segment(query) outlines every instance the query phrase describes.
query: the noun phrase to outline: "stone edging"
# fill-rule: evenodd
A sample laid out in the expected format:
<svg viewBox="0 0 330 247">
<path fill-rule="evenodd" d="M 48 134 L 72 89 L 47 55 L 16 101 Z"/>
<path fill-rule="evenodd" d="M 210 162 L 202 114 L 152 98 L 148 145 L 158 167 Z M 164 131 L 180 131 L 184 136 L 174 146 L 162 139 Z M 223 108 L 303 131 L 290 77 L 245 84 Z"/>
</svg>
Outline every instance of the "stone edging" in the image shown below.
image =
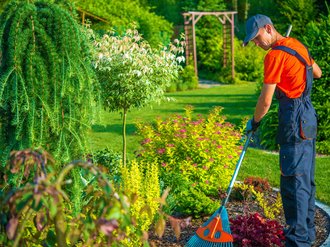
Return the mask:
<svg viewBox="0 0 330 247">
<path fill-rule="evenodd" d="M 330 208 L 329 206 L 324 204 L 319 201 L 316 200 L 316 206 L 323 210 L 328 216 L 330 219 Z M 330 233 L 327 238 L 320 247 L 330 247 Z"/>
</svg>

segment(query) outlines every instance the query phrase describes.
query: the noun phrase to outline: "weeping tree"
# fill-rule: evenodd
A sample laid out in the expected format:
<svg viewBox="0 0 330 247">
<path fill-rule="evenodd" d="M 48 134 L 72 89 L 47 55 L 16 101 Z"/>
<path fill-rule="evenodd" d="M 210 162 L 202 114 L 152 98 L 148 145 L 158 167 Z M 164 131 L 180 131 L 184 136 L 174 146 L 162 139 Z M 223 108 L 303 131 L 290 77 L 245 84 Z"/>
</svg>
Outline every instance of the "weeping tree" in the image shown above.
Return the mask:
<svg viewBox="0 0 330 247">
<path fill-rule="evenodd" d="M 93 71 L 90 60 L 91 47 L 85 31 L 76 21 L 72 12 L 51 1 L 45 2 L 27 0 L 23 1 L 11 1 L 3 11 L 0 17 L 0 153 L 2 161 L 6 160 L 11 150 L 18 150 L 29 147 L 43 147 L 50 151 L 61 163 L 80 156 L 84 152 L 86 145 L 86 130 L 90 126 L 93 101 L 94 79 Z"/>
</svg>

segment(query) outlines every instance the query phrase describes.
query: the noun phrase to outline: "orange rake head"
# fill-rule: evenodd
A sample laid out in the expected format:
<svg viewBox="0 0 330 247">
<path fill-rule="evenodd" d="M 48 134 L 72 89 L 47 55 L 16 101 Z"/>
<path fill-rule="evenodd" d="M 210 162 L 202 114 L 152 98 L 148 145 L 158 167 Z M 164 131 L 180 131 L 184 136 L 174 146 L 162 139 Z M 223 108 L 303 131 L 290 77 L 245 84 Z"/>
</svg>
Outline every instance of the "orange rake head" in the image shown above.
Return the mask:
<svg viewBox="0 0 330 247">
<path fill-rule="evenodd" d="M 233 238 L 231 234 L 223 230 L 222 222 L 220 216 L 215 216 L 217 217 L 213 218 L 209 224 L 205 226 L 200 227 L 196 232 L 197 235 L 202 239 L 209 242 L 224 243 L 233 242 Z"/>
<path fill-rule="evenodd" d="M 210 219 L 202 226 L 197 230 L 195 235 L 187 242 L 185 246 L 188 247 L 232 247 L 233 245 L 233 237 L 232 237 L 229 225 L 229 221 L 226 209 L 224 207 L 210 217 Z M 219 213 L 220 210 L 220 215 Z"/>
</svg>

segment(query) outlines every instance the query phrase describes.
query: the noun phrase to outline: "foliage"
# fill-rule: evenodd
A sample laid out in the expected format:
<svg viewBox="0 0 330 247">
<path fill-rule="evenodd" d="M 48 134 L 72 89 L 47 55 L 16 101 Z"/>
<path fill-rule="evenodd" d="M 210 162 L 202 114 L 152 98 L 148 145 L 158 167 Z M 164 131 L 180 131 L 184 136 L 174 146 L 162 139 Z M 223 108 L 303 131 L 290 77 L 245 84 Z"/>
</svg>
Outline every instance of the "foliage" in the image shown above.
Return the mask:
<svg viewBox="0 0 330 247">
<path fill-rule="evenodd" d="M 257 202 L 259 207 L 261 208 L 263 212 L 263 216 L 267 218 L 268 219 L 276 219 L 277 215 L 278 217 L 282 211 L 282 202 L 281 198 L 280 193 L 277 193 L 277 195 L 276 199 L 272 197 L 269 196 L 269 195 L 271 191 L 260 192 L 252 185 L 237 183 L 239 184 L 235 184 L 234 197 L 232 197 L 239 201 L 243 200 L 248 206 L 250 200 Z"/>
<path fill-rule="evenodd" d="M 94 65 L 98 76 L 102 91 L 102 99 L 104 107 L 110 111 L 122 111 L 123 115 L 123 164 L 126 165 L 126 117 L 129 110 L 146 106 L 153 102 L 159 103 L 164 98 L 164 92 L 171 81 L 176 79 L 181 66 L 178 64 L 183 61 L 185 57 L 179 56 L 183 51 L 183 43 L 176 39 L 175 43 L 161 49 L 152 49 L 136 30 L 128 30 L 123 36 L 117 36 L 113 33 L 106 34 L 99 40 L 95 39 L 95 45 L 97 53 L 94 60 Z"/>
<path fill-rule="evenodd" d="M 319 153 L 330 154 L 330 100 L 329 102 L 330 94 L 329 90 L 330 66 L 330 55 L 327 49 L 330 44 L 330 9 L 328 5 L 328 15 L 322 15 L 319 21 L 314 21 L 310 23 L 306 26 L 306 34 L 304 38 L 305 43 L 309 46 L 311 54 L 316 62 L 322 70 L 322 77 L 319 79 L 315 79 L 312 94 L 312 101 L 318 115 L 318 126 L 317 149 Z"/>
<path fill-rule="evenodd" d="M 75 0 L 77 6 L 82 9 L 90 12 L 97 16 L 101 17 L 107 20 L 108 23 L 98 24 L 97 28 L 105 31 L 113 29 L 119 32 L 123 32 L 134 23 L 135 23 L 137 29 L 149 43 L 152 47 L 156 48 L 161 44 L 168 44 L 173 33 L 171 24 L 161 16 L 159 16 L 152 12 L 148 6 L 141 6 L 138 0 L 88 0 Z M 94 28 L 93 21 L 92 23 L 92 28 Z"/>
<path fill-rule="evenodd" d="M 226 189 L 227 187 L 237 159 L 240 152 L 239 141 L 241 136 L 239 132 L 235 130 L 233 125 L 225 121 L 225 118 L 221 114 L 221 107 L 215 107 L 205 119 L 200 115 L 197 120 L 192 118 L 192 107 L 187 106 L 185 115 L 175 115 L 165 120 L 158 118 L 155 125 L 144 123 L 137 123 L 138 133 L 143 139 L 142 143 L 142 148 L 139 152 L 139 160 L 146 162 L 156 162 L 160 167 L 160 174 L 164 187 L 171 187 L 171 196 L 174 196 L 176 204 L 174 209 L 181 214 L 191 214 L 197 217 L 200 217 L 205 214 L 209 214 L 218 206 L 218 202 L 212 202 L 210 198 L 217 198 L 219 190 Z"/>
<path fill-rule="evenodd" d="M 270 190 L 271 188 L 269 183 L 268 180 L 260 177 L 256 177 L 250 176 L 244 179 L 244 184 L 253 186 L 255 191 L 262 193 Z"/>
<path fill-rule="evenodd" d="M 0 240 L 7 246 L 39 245 L 56 246 L 66 246 L 70 245 L 79 246 L 117 246 L 127 236 L 127 232 L 133 227 L 133 222 L 129 211 L 128 200 L 109 183 L 104 173 L 91 163 L 81 162 L 73 162 L 55 173 L 45 173 L 45 166 L 53 166 L 52 160 L 46 151 L 24 150 L 13 153 L 6 174 L 7 179 L 14 173 L 21 173 L 21 167 L 25 167 L 23 177 L 28 178 L 30 173 L 34 179 L 26 182 L 18 187 L 13 186 L 3 189 L 6 181 L 1 183 L 0 206 L 1 221 L 0 226 L 1 236 L 8 236 Z M 94 177 L 84 188 L 83 199 L 84 206 L 79 215 L 72 214 L 72 198 L 65 193 L 66 187 L 71 185 L 70 180 L 66 180 L 68 174 L 79 167 Z"/>
<path fill-rule="evenodd" d="M 285 23 L 284 25 L 292 24 L 294 33 L 299 37 L 305 33 L 306 24 L 312 20 L 315 20 L 316 11 L 315 8 L 315 4 L 316 0 L 307 1 L 301 0 L 292 0 L 284 1 L 276 0 L 276 4 L 278 5 L 279 14 L 280 12 L 282 19 L 279 20 L 277 25 L 281 27 L 281 23 Z"/>
<path fill-rule="evenodd" d="M 55 4 L 35 1 L 12 1 L 3 12 L 0 18 L 0 110 L 1 117 L 0 122 L 1 129 L 0 136 L 0 155 L 3 163 L 7 158 L 11 150 L 37 146 L 45 147 L 53 153 L 58 161 L 66 161 L 79 156 L 85 151 L 85 134 L 92 121 L 93 106 L 94 75 L 90 60 L 90 53 L 91 47 L 83 29 L 76 22 L 71 14 Z"/>
<path fill-rule="evenodd" d="M 123 166 L 121 175 L 123 183 L 123 192 L 131 199 L 130 212 L 136 221 L 136 225 L 128 237 L 123 242 L 125 246 L 141 246 L 143 242 L 137 232 L 142 232 L 147 235 L 149 228 L 154 221 L 155 216 L 160 206 L 159 200 L 160 194 L 159 173 L 157 164 L 138 162 L 134 160 L 127 166 Z"/>
<path fill-rule="evenodd" d="M 195 89 L 197 88 L 199 83 L 198 81 L 198 77 L 196 76 L 194 67 L 192 59 L 190 59 L 190 62 L 183 68 L 184 69 L 179 71 L 178 80 L 176 80 L 172 81 L 169 87 L 167 87 L 166 91 L 168 92 L 183 91 Z"/>
<path fill-rule="evenodd" d="M 122 159 L 120 155 L 120 154 L 117 153 L 107 148 L 104 149 L 95 151 L 89 157 L 92 161 L 92 163 L 97 165 L 99 166 L 103 166 L 105 167 L 107 171 L 106 173 L 110 180 L 115 182 L 119 182 L 120 180 L 121 175 L 120 168 L 120 164 Z"/>
<path fill-rule="evenodd" d="M 234 242 L 240 246 L 247 247 L 261 246 L 259 247 L 280 246 L 284 246 L 284 239 L 283 226 L 279 224 L 277 220 L 269 220 L 265 219 L 257 213 L 245 215 L 240 215 L 235 219 L 230 218 L 232 234 L 234 238 Z"/>
<path fill-rule="evenodd" d="M 246 47 L 242 47 L 242 42 L 235 37 L 235 53 L 234 57 L 235 61 L 235 74 L 236 80 L 255 82 L 262 82 L 263 74 L 263 62 L 265 54 L 265 51 L 256 46 L 250 42 Z"/>
<path fill-rule="evenodd" d="M 273 98 L 273 103 L 270 108 L 268 112 L 262 120 L 260 126 L 257 131 L 258 136 L 259 135 L 260 139 L 260 143 L 262 147 L 268 150 L 279 150 L 279 146 L 276 141 L 276 139 L 278 128 L 278 102 L 274 99 Z"/>
</svg>

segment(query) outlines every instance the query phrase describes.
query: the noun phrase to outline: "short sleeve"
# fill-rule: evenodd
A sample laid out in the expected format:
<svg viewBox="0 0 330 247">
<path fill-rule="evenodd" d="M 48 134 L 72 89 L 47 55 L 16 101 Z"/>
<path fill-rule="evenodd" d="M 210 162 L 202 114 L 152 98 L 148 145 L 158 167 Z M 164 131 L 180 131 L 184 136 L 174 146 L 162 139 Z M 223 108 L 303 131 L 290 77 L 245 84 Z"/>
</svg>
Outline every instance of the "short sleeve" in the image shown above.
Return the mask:
<svg viewBox="0 0 330 247">
<path fill-rule="evenodd" d="M 267 54 L 264 61 L 264 83 L 269 84 L 279 83 L 281 81 L 281 77 L 283 69 L 283 59 L 279 59 L 279 58 L 270 54 Z"/>
</svg>

